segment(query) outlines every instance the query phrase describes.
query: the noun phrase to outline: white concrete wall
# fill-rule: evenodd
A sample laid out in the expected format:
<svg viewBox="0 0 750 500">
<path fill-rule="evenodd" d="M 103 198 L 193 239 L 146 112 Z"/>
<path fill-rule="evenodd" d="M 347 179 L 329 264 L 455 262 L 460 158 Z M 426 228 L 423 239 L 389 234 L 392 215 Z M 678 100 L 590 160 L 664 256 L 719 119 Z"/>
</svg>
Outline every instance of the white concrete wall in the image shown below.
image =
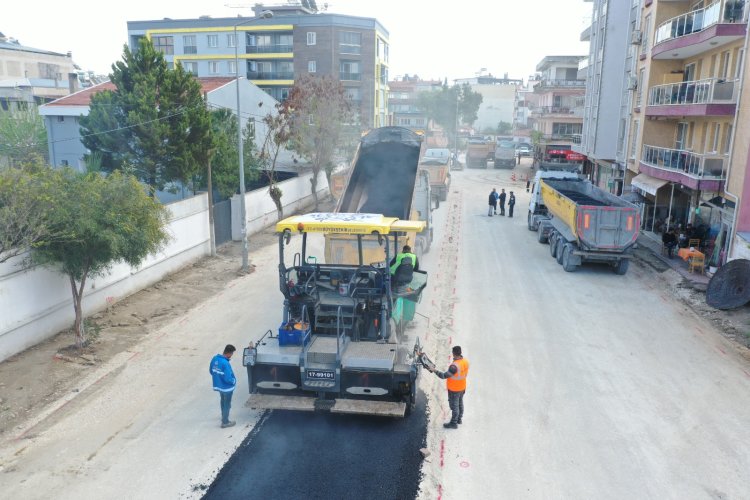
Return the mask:
<svg viewBox="0 0 750 500">
<path fill-rule="evenodd" d="M 74 317 L 71 287 L 67 277 L 48 268 L 39 266 L 24 270 L 18 265 L 20 258 L 0 264 L 0 361 L 44 340 L 73 325 Z M 123 264 L 114 265 L 108 275 L 87 280 L 83 304 L 84 315 L 90 315 L 127 296 L 152 284 L 189 263 L 210 253 L 207 194 L 197 196 L 168 205 L 171 215 L 167 228 L 172 239 L 160 253 L 149 256 L 137 269 Z"/>
<path fill-rule="evenodd" d="M 269 188 L 265 187 L 246 193 L 246 220 L 248 234 L 253 234 L 277 222 L 277 215 L 276 208 L 269 194 Z M 312 172 L 301 174 L 297 177 L 281 182 L 277 185 L 282 191 L 282 201 L 285 218 L 305 208 L 312 206 L 313 202 L 310 185 Z M 232 210 L 232 240 L 241 241 L 240 195 L 236 195 L 231 198 Z M 319 199 L 328 194 L 328 187 L 325 175 L 321 172 L 318 178 L 318 193 Z"/>
</svg>

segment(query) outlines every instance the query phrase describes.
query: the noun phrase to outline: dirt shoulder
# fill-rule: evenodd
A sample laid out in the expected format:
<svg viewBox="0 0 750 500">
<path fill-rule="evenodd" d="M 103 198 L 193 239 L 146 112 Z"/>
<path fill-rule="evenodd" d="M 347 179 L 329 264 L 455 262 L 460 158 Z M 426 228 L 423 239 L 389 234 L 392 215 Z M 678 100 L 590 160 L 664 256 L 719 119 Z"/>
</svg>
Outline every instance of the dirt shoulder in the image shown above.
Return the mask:
<svg viewBox="0 0 750 500">
<path fill-rule="evenodd" d="M 162 327 L 214 295 L 241 274 L 241 244 L 230 242 L 218 248 L 217 257 L 206 257 L 168 276 L 163 280 L 116 303 L 106 310 L 89 317 L 87 321 L 91 344 L 81 353 L 74 346 L 73 330 L 67 330 L 0 363 L 0 441 L 16 435 L 25 422 L 40 415 L 47 406 L 73 392 L 78 392 L 78 387 L 82 380 L 100 366 L 121 353 L 129 350 Z M 276 242 L 271 229 L 250 238 L 250 256 L 255 249 Z"/>
<path fill-rule="evenodd" d="M 661 261 L 650 249 L 642 247 L 635 251 L 636 261 L 639 265 L 645 266 L 657 272 L 659 279 L 672 294 L 695 313 L 711 322 L 723 336 L 735 343 L 738 350 L 746 359 L 750 360 L 750 306 L 746 306 L 732 310 L 724 311 L 712 307 L 706 304 L 705 291 L 697 290 L 686 281 L 683 277 Z"/>
</svg>

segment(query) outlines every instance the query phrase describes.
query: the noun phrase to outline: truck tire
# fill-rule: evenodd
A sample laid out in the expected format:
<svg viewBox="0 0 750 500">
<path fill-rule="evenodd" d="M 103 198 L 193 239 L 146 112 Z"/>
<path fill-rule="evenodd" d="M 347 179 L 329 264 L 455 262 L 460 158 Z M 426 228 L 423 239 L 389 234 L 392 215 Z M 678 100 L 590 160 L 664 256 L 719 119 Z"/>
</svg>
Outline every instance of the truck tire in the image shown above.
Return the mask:
<svg viewBox="0 0 750 500">
<path fill-rule="evenodd" d="M 527 217 L 527 226 L 530 231 L 537 231 L 537 226 L 535 226 L 533 219 L 533 215 L 529 210 Z"/>
<path fill-rule="evenodd" d="M 548 236 L 547 236 L 542 228 L 539 228 L 538 231 L 537 239 L 539 243 L 543 244 L 548 242 Z"/>
<path fill-rule="evenodd" d="M 624 275 L 626 274 L 629 267 L 629 259 L 619 259 L 614 266 L 614 272 L 618 275 Z"/>
<path fill-rule="evenodd" d="M 554 259 L 556 256 L 556 244 L 557 236 L 555 232 L 551 231 L 548 238 L 549 243 L 550 247 L 550 254 Z"/>
<path fill-rule="evenodd" d="M 566 243 L 562 237 L 558 237 L 556 240 L 556 246 L 555 244 L 556 250 L 555 257 L 558 264 L 562 265 L 563 261 L 563 250 Z"/>
<path fill-rule="evenodd" d="M 578 266 L 575 264 L 571 264 L 571 256 L 574 249 L 572 245 L 568 243 L 564 245 L 563 250 L 562 263 L 563 269 L 567 272 L 575 272 Z"/>
</svg>

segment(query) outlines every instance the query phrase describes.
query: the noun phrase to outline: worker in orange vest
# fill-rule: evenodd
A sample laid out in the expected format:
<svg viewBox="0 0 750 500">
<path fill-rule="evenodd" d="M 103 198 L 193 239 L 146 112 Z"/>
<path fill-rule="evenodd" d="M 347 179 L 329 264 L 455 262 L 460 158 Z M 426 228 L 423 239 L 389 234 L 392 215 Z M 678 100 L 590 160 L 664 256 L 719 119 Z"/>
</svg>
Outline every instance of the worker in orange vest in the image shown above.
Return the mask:
<svg viewBox="0 0 750 500">
<path fill-rule="evenodd" d="M 446 372 L 440 372 L 430 368 L 426 368 L 435 374 L 440 378 L 446 380 L 449 404 L 452 414 L 451 421 L 442 425 L 446 428 L 456 429 L 462 422 L 463 412 L 464 411 L 463 398 L 466 388 L 466 381 L 469 371 L 469 362 L 462 355 L 462 350 L 460 346 L 454 346 L 452 349 L 453 361 Z"/>
</svg>

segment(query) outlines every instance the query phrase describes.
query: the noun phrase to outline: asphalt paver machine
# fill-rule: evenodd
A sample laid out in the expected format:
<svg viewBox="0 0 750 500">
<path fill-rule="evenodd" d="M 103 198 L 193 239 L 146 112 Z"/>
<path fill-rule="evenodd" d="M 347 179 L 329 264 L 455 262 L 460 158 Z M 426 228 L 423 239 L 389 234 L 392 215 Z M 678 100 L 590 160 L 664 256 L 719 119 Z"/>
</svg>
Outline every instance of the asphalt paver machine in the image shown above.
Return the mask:
<svg viewBox="0 0 750 500">
<path fill-rule="evenodd" d="M 332 412 L 403 417 L 414 408 L 421 350 L 419 338 L 408 333 L 405 327 L 414 317 L 416 306 L 427 283 L 427 273 L 415 270 L 410 284 L 396 286 L 392 279 L 389 264 L 399 247 L 399 236 L 424 229 L 425 222 L 399 219 L 378 214 L 346 213 L 312 213 L 287 218 L 276 225 L 279 242 L 279 284 L 283 299 L 282 323 L 243 350 L 243 364 L 247 370 L 250 394 L 247 406 L 260 409 L 327 410 Z M 359 260 L 357 264 L 323 264 L 308 254 L 308 237 L 316 233 L 354 235 L 358 241 Z M 383 247 L 385 261 L 365 262 L 366 249 L 374 244 Z M 291 266 L 285 260 L 285 255 L 294 254 Z"/>
</svg>

